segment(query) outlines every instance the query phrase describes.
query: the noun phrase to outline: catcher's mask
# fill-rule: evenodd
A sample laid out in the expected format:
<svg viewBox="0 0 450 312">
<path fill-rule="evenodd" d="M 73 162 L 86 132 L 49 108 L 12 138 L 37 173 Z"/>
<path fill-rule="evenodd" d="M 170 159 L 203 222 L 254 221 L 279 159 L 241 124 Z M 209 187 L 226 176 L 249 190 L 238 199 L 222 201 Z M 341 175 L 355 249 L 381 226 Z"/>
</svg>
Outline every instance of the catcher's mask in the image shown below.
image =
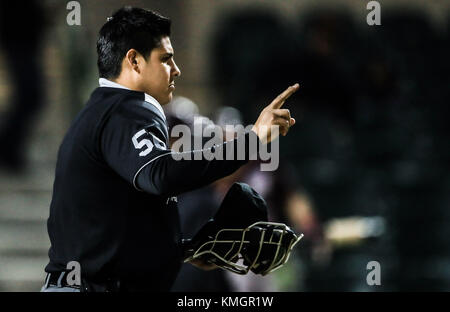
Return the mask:
<svg viewBox="0 0 450 312">
<path fill-rule="evenodd" d="M 247 274 L 250 270 L 256 274 L 265 275 L 277 269 L 286 263 L 293 248 L 303 236 L 303 234 L 297 235 L 286 225 L 281 223 L 267 222 L 267 207 L 263 198 L 246 184 L 235 182 L 228 192 L 216 216 L 212 219 L 197 233 L 193 239 L 184 241 L 185 253 L 184 261 L 186 262 L 198 259 L 210 263 L 239 274 Z"/>
</svg>

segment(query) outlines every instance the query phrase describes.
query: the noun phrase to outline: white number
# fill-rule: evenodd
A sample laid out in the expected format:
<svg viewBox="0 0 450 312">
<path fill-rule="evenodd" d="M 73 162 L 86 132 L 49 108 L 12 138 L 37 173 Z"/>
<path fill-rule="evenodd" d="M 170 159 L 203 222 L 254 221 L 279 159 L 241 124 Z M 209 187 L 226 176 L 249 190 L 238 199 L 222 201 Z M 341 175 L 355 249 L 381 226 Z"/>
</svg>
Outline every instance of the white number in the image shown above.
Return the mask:
<svg viewBox="0 0 450 312">
<path fill-rule="evenodd" d="M 145 146 L 147 146 L 147 148 L 139 153 L 139 156 L 145 156 L 149 154 L 153 149 L 154 145 L 149 139 L 144 139 L 139 142 L 137 140 L 139 137 L 146 133 L 145 129 L 143 129 L 135 134 L 132 139 L 134 145 L 136 149 L 141 149 Z"/>
<path fill-rule="evenodd" d="M 165 143 L 155 136 L 152 136 L 154 140 L 154 144 L 157 145 L 155 146 L 161 149 L 166 149 L 166 147 Z"/>
<path fill-rule="evenodd" d="M 147 148 L 139 153 L 139 156 L 145 156 L 149 154 L 153 149 L 155 145 L 159 148 L 162 149 L 166 149 L 166 147 L 165 143 L 158 138 L 152 135 L 153 141 L 153 143 L 151 140 L 147 139 L 143 139 L 140 141 L 138 141 L 138 138 L 147 133 L 145 129 L 143 129 L 138 132 L 132 137 L 132 141 L 136 149 L 141 149 L 146 146 Z"/>
</svg>

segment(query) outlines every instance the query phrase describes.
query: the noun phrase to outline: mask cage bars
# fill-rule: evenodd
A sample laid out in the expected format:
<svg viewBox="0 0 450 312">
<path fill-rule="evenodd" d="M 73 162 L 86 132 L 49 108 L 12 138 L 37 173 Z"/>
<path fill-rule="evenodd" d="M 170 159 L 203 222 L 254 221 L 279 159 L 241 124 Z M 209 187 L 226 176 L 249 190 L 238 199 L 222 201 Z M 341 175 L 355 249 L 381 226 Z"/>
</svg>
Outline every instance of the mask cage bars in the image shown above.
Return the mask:
<svg viewBox="0 0 450 312">
<path fill-rule="evenodd" d="M 265 245 L 276 247 L 271 263 L 265 270 L 260 273 L 264 276 L 276 270 L 285 264 L 288 260 L 293 247 L 303 238 L 303 234 L 296 235 L 287 225 L 282 223 L 266 222 L 261 222 L 255 223 L 244 229 L 222 229 L 216 234 L 213 240 L 204 243 L 195 251 L 193 255 L 184 260 L 185 263 L 202 257 L 206 255 L 213 255 L 216 259 L 215 264 L 222 268 L 238 274 L 244 275 L 254 268 L 256 269 L 260 264 L 258 261 L 261 253 Z M 252 242 L 248 239 L 249 233 L 253 230 L 258 230 L 262 233 L 258 243 L 258 249 L 255 257 L 251 264 L 247 266 L 237 263 L 240 259 L 244 259 L 242 252 L 245 247 Z M 294 236 L 290 241 L 283 255 L 279 258 L 278 256 L 283 245 L 283 237 L 288 233 Z M 231 247 L 226 251 L 225 255 L 220 255 L 213 249 L 217 246 L 223 246 L 228 243 Z M 241 231 L 240 239 L 221 239 L 221 236 L 226 236 L 226 234 L 234 233 L 239 234 Z M 268 231 L 272 231 L 270 237 L 267 241 L 264 240 Z M 280 237 L 274 240 L 274 236 Z M 278 233 L 278 235 L 273 234 Z"/>
</svg>

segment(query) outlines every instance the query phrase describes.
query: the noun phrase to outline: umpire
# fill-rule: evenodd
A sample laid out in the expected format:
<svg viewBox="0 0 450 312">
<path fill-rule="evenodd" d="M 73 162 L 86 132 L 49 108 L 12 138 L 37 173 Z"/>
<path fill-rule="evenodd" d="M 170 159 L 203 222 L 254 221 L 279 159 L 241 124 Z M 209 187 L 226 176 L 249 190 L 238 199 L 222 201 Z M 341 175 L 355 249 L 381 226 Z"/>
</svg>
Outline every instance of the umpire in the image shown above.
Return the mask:
<svg viewBox="0 0 450 312">
<path fill-rule="evenodd" d="M 42 291 L 169 291 L 176 277 L 182 261 L 181 238 L 176 195 L 208 184 L 232 173 L 245 163 L 251 157 L 248 143 L 245 152 L 246 160 L 177 160 L 168 146 L 168 131 L 165 114 L 161 106 L 169 102 L 175 89 L 175 80 L 181 73 L 174 60 L 174 52 L 170 40 L 170 20 L 157 13 L 143 9 L 126 7 L 117 11 L 101 28 L 97 45 L 100 84 L 71 125 L 59 149 L 49 218 L 47 223 L 51 246 L 49 250 L 49 262 L 45 269 L 47 274 Z M 269 142 L 277 136 L 264 128 L 277 124 L 283 136 L 296 121 L 281 106 L 287 98 L 298 89 L 297 83 L 281 94 L 263 110 L 252 129 L 243 135 L 246 142 L 257 138 L 262 142 Z M 214 147 L 216 151 L 226 153 L 232 148 L 236 152 L 238 139 Z M 193 264 L 209 270 L 211 265 L 203 263 Z M 194 159 L 194 154 L 203 151 L 188 151 Z"/>
</svg>

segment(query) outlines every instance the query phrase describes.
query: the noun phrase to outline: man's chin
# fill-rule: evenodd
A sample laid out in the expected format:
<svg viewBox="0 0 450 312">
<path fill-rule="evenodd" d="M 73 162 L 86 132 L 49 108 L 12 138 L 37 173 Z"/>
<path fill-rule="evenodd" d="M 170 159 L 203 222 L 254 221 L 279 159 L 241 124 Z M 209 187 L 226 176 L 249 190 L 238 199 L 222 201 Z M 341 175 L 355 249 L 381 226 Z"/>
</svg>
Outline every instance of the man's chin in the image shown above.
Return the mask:
<svg viewBox="0 0 450 312">
<path fill-rule="evenodd" d="M 165 105 L 169 103 L 171 101 L 173 97 L 172 93 L 170 93 L 167 98 L 166 98 L 160 102 L 161 105 Z"/>
</svg>

